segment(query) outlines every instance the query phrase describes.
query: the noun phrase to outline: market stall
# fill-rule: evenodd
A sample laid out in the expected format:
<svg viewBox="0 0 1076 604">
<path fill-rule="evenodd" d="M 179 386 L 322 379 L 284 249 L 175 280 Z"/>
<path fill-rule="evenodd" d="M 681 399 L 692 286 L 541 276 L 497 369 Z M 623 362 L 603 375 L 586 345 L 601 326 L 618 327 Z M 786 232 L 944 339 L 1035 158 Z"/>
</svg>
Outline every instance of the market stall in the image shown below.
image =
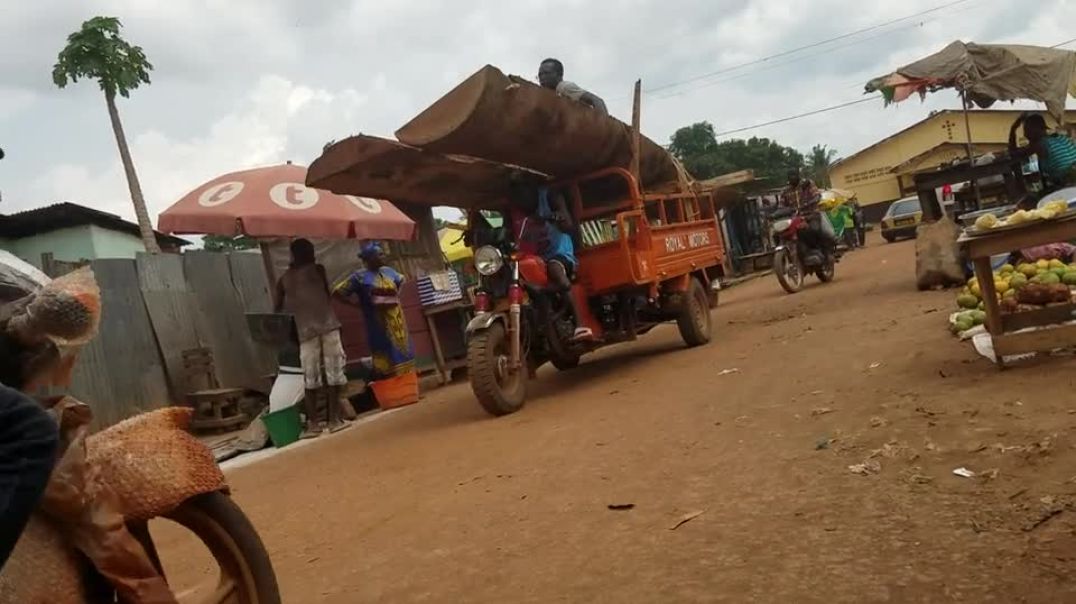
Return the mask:
<svg viewBox="0 0 1076 604">
<path fill-rule="evenodd" d="M 1069 211 L 1068 199 L 1046 202 L 1034 212 L 1015 213 L 1002 223 L 980 218 L 977 224 L 965 230 L 959 241 L 973 261 L 975 277 L 969 284 L 969 295 L 981 297 L 984 315 L 981 320 L 991 337 L 993 350 L 998 366 L 1004 366 L 1006 358 L 1076 345 L 1076 294 L 1070 287 L 1076 285 L 1076 265 L 1065 264 L 1071 257 L 1040 258 L 1032 264 L 1026 251 L 1019 266 L 1005 265 L 995 272 L 990 257 L 1009 254 L 1013 250 L 1036 250 L 1055 242 L 1076 240 L 1076 211 Z M 957 325 L 957 331 L 973 327 L 977 321 L 972 317 L 971 325 Z M 1025 279 L 1017 279 L 1016 274 L 1023 275 Z M 962 318 L 957 314 L 956 323 Z"/>
<path fill-rule="evenodd" d="M 287 244 L 292 237 L 305 237 L 315 242 L 318 262 L 325 265 L 330 282 L 336 283 L 358 268 L 357 245 L 363 239 L 406 241 L 412 239 L 416 230 L 416 222 L 388 201 L 359 197 L 338 195 L 305 186 L 306 168 L 289 163 L 281 165 L 225 174 L 196 188 L 160 215 L 158 228 L 164 232 L 252 237 L 258 240 L 268 284 L 271 289 L 287 265 Z M 253 332 L 265 336 L 277 347 L 280 366 L 270 397 L 270 409 L 275 411 L 292 406 L 303 396 L 302 378 L 297 356 L 298 344 L 290 320 L 284 321 L 277 315 L 247 316 Z M 342 324 L 342 338 L 349 361 L 347 373 L 360 391 L 370 375 L 363 367 L 361 359 L 368 355 L 363 328 L 355 328 L 352 318 L 361 314 L 341 304 L 336 309 Z M 417 389 L 412 399 L 417 402 Z"/>
<path fill-rule="evenodd" d="M 1003 367 L 1008 360 L 1076 345 L 1076 266 L 1070 241 L 1076 240 L 1076 189 L 1061 189 L 1036 172 L 1039 163 L 1001 153 L 989 158 L 975 158 L 970 126 L 965 120 L 968 156 L 965 163 L 915 174 L 915 184 L 928 225 L 921 226 L 917 250 L 917 277 L 921 288 L 931 285 L 928 274 L 936 268 L 942 279 L 937 284 L 949 284 L 961 271 L 960 260 L 967 260 L 975 272 L 956 300 L 962 310 L 949 316 L 952 332 L 974 340 L 977 350 Z M 947 88 L 958 90 L 965 113 L 974 105 L 987 108 L 997 101 L 1032 100 L 1042 102 L 1057 123 L 1061 123 L 1068 94 L 1076 95 L 1076 53 L 1055 48 L 1014 45 L 983 45 L 955 42 L 939 52 L 867 83 L 867 92 L 881 91 L 887 103 Z M 940 187 L 970 181 L 975 203 L 960 203 L 955 214 L 961 226 L 947 222 L 934 192 Z M 1003 201 L 995 207 L 982 209 L 980 185 L 986 178 L 998 182 Z"/>
<path fill-rule="evenodd" d="M 915 94 L 922 97 L 929 93 L 951 88 L 959 93 L 965 116 L 967 158 L 965 163 L 945 170 L 916 175 L 916 186 L 925 217 L 929 220 L 937 220 L 942 213 L 933 187 L 970 181 L 974 196 L 974 207 L 964 207 L 966 211 L 979 210 L 982 196 L 978 182 L 987 177 L 1000 176 L 1004 178 L 1006 192 L 1011 203 L 1021 202 L 1028 192 L 1021 163 L 1001 154 L 988 162 L 977 162 L 974 153 L 972 135 L 967 113 L 973 106 L 988 108 L 998 101 L 1032 100 L 1044 103 L 1057 125 L 1063 123 L 1066 99 L 1069 94 L 1076 95 L 1076 53 L 1062 49 L 1023 45 L 998 45 L 967 43 L 956 41 L 937 53 L 902 67 L 887 75 L 872 79 L 865 86 L 866 92 L 880 92 L 887 104 L 903 101 Z"/>
</svg>

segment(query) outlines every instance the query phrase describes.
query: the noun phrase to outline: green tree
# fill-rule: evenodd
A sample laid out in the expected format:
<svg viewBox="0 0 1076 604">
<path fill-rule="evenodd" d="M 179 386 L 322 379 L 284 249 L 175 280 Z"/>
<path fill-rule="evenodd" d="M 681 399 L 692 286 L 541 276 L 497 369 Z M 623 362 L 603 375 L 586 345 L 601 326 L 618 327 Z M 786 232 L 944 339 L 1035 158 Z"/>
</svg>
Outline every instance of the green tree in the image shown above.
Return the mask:
<svg viewBox="0 0 1076 604">
<path fill-rule="evenodd" d="M 777 186 L 784 182 L 789 168 L 804 166 L 804 157 L 800 152 L 768 138 L 753 137 L 749 139 L 731 139 L 719 142 L 715 138 L 713 126 L 707 122 L 700 122 L 675 131 L 669 146 L 670 152 L 679 159 L 695 178 L 705 179 L 732 172 L 748 169 L 753 170 L 757 178 L 771 186 Z"/>
<path fill-rule="evenodd" d="M 84 78 L 96 80 L 104 94 L 111 123 L 120 153 L 143 242 L 147 252 L 160 253 L 141 188 L 116 106 L 116 95 L 129 98 L 130 91 L 150 82 L 149 73 L 153 68 L 140 47 L 131 45 L 120 36 L 121 24 L 117 18 L 97 16 L 83 23 L 81 29 L 71 34 L 53 69 L 53 82 L 61 89 Z"/>
<path fill-rule="evenodd" d="M 258 246 L 258 242 L 254 239 L 246 236 L 241 236 L 235 237 L 220 235 L 206 235 L 203 239 L 203 248 L 208 251 L 221 252 L 247 250 Z"/>
<path fill-rule="evenodd" d="M 827 188 L 831 185 L 829 174 L 829 169 L 837 155 L 837 151 L 824 145 L 819 145 L 815 144 L 812 148 L 807 157 L 807 169 L 809 177 L 820 187 Z"/>
</svg>

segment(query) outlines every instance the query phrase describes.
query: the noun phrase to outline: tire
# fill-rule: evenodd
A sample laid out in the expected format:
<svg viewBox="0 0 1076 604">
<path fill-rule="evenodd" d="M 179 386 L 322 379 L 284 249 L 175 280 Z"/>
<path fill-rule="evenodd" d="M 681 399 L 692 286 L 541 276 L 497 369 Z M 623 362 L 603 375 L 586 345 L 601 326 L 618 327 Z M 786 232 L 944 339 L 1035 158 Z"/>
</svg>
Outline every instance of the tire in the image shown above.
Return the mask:
<svg viewBox="0 0 1076 604">
<path fill-rule="evenodd" d="M 231 498 L 219 491 L 189 498 L 166 517 L 194 533 L 206 546 L 221 567 L 222 578 L 225 574 L 232 580 L 235 591 L 233 601 L 242 604 L 281 604 L 281 598 L 275 574 L 268 554 L 257 532 L 247 517 Z"/>
<path fill-rule="evenodd" d="M 689 288 L 684 294 L 684 300 L 677 321 L 680 333 L 688 347 L 695 347 L 707 344 L 711 339 L 711 319 L 709 301 L 705 289 L 697 279 L 691 278 Z"/>
<path fill-rule="evenodd" d="M 835 278 L 835 260 L 833 256 L 829 256 L 824 263 L 823 267 L 815 273 L 822 283 L 829 283 Z"/>
<path fill-rule="evenodd" d="M 799 292 L 803 286 L 804 277 L 802 268 L 790 262 L 790 257 L 787 250 L 782 250 L 775 255 L 773 269 L 781 286 L 787 293 L 792 294 Z"/>
<path fill-rule="evenodd" d="M 505 371 L 508 352 L 508 342 L 505 326 L 498 321 L 485 330 L 472 334 L 468 348 L 468 371 L 472 390 L 481 406 L 490 414 L 496 416 L 504 416 L 520 410 L 525 402 L 526 392 L 527 370 L 523 366 L 511 376 L 498 380 L 498 374 Z"/>
<path fill-rule="evenodd" d="M 896 239 L 897 238 L 891 235 L 883 235 L 884 240 L 888 243 L 894 243 Z"/>
</svg>

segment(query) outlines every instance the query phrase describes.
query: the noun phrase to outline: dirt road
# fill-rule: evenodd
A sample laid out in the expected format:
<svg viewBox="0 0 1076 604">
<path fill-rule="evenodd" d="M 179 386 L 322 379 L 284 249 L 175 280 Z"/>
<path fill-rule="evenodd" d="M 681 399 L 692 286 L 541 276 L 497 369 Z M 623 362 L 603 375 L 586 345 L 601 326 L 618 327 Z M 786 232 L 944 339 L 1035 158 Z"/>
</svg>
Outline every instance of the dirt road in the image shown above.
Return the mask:
<svg viewBox="0 0 1076 604">
<path fill-rule="evenodd" d="M 611 349 L 566 374 L 544 369 L 526 409 L 501 420 L 484 416 L 465 385 L 432 391 L 419 406 L 230 474 L 236 497 L 257 525 L 271 553 L 287 603 L 424 602 L 1076 602 L 1076 506 L 1076 438 L 1076 362 L 1063 357 L 1000 373 L 944 329 L 953 294 L 915 292 L 912 242 L 854 252 L 838 266 L 836 282 L 788 296 L 770 276 L 727 291 L 715 313 L 715 343 L 700 349 L 684 350 L 674 327 L 664 328 L 635 344 Z M 166 545 L 165 555 L 184 582 L 196 571 L 186 548 Z M 978 475 L 962 479 L 951 472 L 962 466 Z M 629 511 L 611 511 L 609 504 L 635 504 Z M 672 531 L 679 519 L 699 512 L 694 518 Z M 858 463 L 867 476 L 849 471 Z"/>
</svg>

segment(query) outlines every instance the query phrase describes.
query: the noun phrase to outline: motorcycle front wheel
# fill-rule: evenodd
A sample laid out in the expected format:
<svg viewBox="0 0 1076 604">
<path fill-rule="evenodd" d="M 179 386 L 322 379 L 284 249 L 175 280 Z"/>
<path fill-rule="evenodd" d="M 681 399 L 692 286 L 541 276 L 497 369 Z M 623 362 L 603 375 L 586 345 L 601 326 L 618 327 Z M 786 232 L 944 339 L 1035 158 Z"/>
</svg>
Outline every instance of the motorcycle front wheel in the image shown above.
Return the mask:
<svg viewBox="0 0 1076 604">
<path fill-rule="evenodd" d="M 774 260 L 774 271 L 780 284 L 785 291 L 791 294 L 796 293 L 802 289 L 804 278 L 804 272 L 798 261 L 791 254 L 788 249 L 782 249 L 776 253 Z"/>
<path fill-rule="evenodd" d="M 202 585 L 195 589 L 185 589 L 186 586 L 172 585 L 180 604 L 280 604 L 282 600 L 270 558 L 256 530 L 237 504 L 227 495 L 221 492 L 213 492 L 189 498 L 164 517 L 196 536 L 207 549 L 218 567 L 216 582 L 214 586 Z M 160 572 L 168 579 L 145 524 L 131 527 L 131 532 L 141 541 Z"/>
<path fill-rule="evenodd" d="M 472 390 L 481 406 L 490 414 L 496 416 L 508 415 L 521 409 L 525 401 L 526 391 L 527 370 L 523 367 L 513 370 L 509 366 L 509 342 L 504 325 L 498 322 L 486 329 L 471 335 L 468 346 L 468 371 Z"/>
</svg>

